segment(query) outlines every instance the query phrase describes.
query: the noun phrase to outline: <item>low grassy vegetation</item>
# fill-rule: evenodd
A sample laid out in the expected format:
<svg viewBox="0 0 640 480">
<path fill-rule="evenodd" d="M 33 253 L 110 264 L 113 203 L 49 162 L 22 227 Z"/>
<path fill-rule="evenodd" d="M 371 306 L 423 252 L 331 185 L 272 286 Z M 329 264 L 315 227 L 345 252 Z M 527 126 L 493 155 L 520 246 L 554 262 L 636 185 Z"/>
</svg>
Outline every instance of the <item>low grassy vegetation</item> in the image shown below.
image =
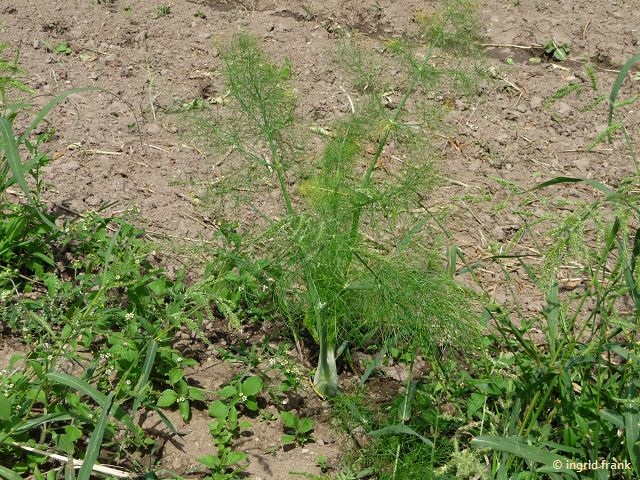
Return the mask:
<svg viewBox="0 0 640 480">
<path fill-rule="evenodd" d="M 421 42 L 389 41 L 384 52 L 365 52 L 352 38 L 344 41 L 335 57 L 353 77 L 351 111 L 330 127 L 305 124 L 297 115 L 290 62 L 274 63 L 250 34 L 239 34 L 220 47 L 228 95 L 214 106 L 195 100 L 183 114 L 191 139 L 210 151 L 230 155 L 235 167 L 214 187 L 210 204 L 221 223 L 201 271 L 170 274 L 156 261 L 145 233 L 124 219 L 88 212 L 74 218 L 56 217 L 41 199 L 41 169 L 50 159 L 43 150 L 47 138 L 33 133 L 55 106 L 80 89 L 63 93 L 36 112 L 19 97 L 28 94 L 16 59 L 0 60 L 0 330 L 7 345 L 19 345 L 0 376 L 0 476 L 9 480 L 106 477 L 241 479 L 250 459 L 237 442 L 257 422 L 281 425 L 281 448 L 300 448 L 315 441 L 316 421 L 288 406 L 288 393 L 306 391 L 327 401 L 334 427 L 352 445 L 339 465 L 317 458 L 318 474 L 291 471 L 291 478 L 340 479 L 450 479 L 637 478 L 640 473 L 640 390 L 639 288 L 640 219 L 637 170 L 614 188 L 592 179 L 554 177 L 532 189 L 514 188 L 520 211 L 567 185 L 582 183 L 594 189 L 597 200 L 579 206 L 554 224 L 541 266 L 526 263 L 529 257 L 500 251 L 484 262 L 518 261 L 547 303 L 537 318 L 524 317 L 517 295 L 502 306 L 493 302 L 476 270 L 484 264 L 469 262 L 461 250 L 446 243 L 446 219 L 430 213 L 429 200 L 436 186 L 437 151 L 429 142 L 442 115 L 433 99 L 439 88 L 471 93 L 481 73 L 476 67 L 473 13 L 466 2 L 459 0 L 424 18 Z M 199 458 L 200 469 L 175 473 L 162 468 L 162 439 L 141 425 L 141 416 L 155 414 L 172 435 L 181 435 L 169 411 L 188 424 L 195 409 L 209 411 L 212 453 Z M 237 366 L 238 373 L 213 392 L 196 386 L 186 372 L 203 359 L 176 340 L 187 334 Z M 595 102 L 609 102 L 608 128 L 593 141 L 605 143 L 619 134 L 637 168 L 636 150 L 621 114 L 632 102 L 618 97 L 623 80 L 640 57 L 633 57 L 621 71 L 612 91 L 603 95 L 593 74 L 589 77 Z M 204 324 L 222 320 L 228 329 L 268 327 L 274 340 L 257 345 L 215 345 Z M 562 289 L 562 271 L 570 261 L 579 266 L 580 288 Z M 324 139 L 321 153 L 306 148 L 302 131 L 310 130 Z M 609 461 L 609 469 L 582 468 L 584 461 Z M 393 385 L 383 400 L 373 400 L 385 381 Z M 382 62 L 406 73 L 388 78 Z M 392 380 L 380 374 L 389 365 L 401 373 Z M 259 218 L 251 225 L 242 222 L 243 211 Z M 576 92 L 570 87 L 553 98 Z"/>
</svg>

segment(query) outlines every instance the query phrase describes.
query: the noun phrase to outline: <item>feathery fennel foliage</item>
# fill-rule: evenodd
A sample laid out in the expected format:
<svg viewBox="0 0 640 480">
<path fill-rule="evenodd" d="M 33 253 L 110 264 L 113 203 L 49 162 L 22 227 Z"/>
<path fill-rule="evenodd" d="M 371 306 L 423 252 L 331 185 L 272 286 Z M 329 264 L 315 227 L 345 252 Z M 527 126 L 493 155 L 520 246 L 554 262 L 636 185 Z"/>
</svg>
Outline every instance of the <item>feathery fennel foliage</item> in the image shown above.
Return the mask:
<svg viewBox="0 0 640 480">
<path fill-rule="evenodd" d="M 420 208 L 420 201 L 433 185 L 433 167 L 421 122 L 403 123 L 409 100 L 424 80 L 425 70 L 434 68 L 429 64 L 431 50 L 421 56 L 412 51 L 402 53 L 413 57 L 405 83 L 399 86 L 404 92 L 396 107 L 389 110 L 378 88 L 370 86 L 371 98 L 363 101 L 354 114 L 340 120 L 334 128 L 314 173 L 304 180 L 297 178 L 292 167 L 296 140 L 294 126 L 295 95 L 288 82 L 292 65 L 275 66 L 269 61 L 251 36 L 241 34 L 234 37 L 223 53 L 229 95 L 227 106 L 213 118 L 200 116 L 194 120 L 195 134 L 223 152 L 232 152 L 245 160 L 242 174 L 249 178 L 262 169 L 261 185 L 279 189 L 283 209 L 281 215 L 264 215 L 270 225 L 251 242 L 252 254 L 266 258 L 282 273 L 275 279 L 274 296 L 280 311 L 296 329 L 306 327 L 317 342 L 320 349 L 314 384 L 321 395 L 335 395 L 339 389 L 336 364 L 337 346 L 345 342 L 358 347 L 384 340 L 420 347 L 424 353 L 436 354 L 435 345 L 443 344 L 471 345 L 478 332 L 466 293 L 445 275 L 432 249 L 419 241 L 428 213 Z M 375 81 L 375 75 L 365 76 L 363 81 Z M 235 249 L 248 248 L 241 242 L 236 242 Z"/>
</svg>

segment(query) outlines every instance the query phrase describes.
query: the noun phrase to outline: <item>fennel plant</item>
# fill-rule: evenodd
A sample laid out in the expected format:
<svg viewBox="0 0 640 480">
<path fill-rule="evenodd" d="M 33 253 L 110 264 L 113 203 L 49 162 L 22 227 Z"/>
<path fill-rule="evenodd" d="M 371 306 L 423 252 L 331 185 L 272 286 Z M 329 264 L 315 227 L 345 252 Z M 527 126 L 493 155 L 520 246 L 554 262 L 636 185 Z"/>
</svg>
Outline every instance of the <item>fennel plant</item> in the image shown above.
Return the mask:
<svg viewBox="0 0 640 480">
<path fill-rule="evenodd" d="M 382 84 L 369 87 L 373 94 L 331 130 L 321 161 L 303 181 L 300 177 L 301 162 L 296 162 L 298 140 L 294 127 L 296 98 L 289 84 L 292 66 L 286 60 L 282 66 L 272 64 L 251 36 L 239 33 L 222 52 L 230 106 L 212 116 L 192 117 L 195 136 L 224 152 L 231 152 L 247 162 L 240 181 L 251 179 L 253 207 L 267 223 L 266 229 L 255 238 L 252 247 L 238 240 L 234 248 L 254 248 L 250 254 L 265 257 L 283 273 L 275 280 L 274 297 L 280 312 L 291 322 L 294 331 L 304 324 L 320 348 L 314 382 L 317 392 L 326 397 L 338 393 L 337 345 L 366 346 L 380 341 L 419 345 L 422 351 L 435 354 L 438 343 L 470 345 L 479 332 L 466 293 L 444 274 L 433 246 L 419 240 L 427 222 L 426 211 L 414 212 L 433 182 L 433 166 L 420 124 L 402 122 L 414 92 L 434 82 L 434 69 L 430 62 L 436 43 L 420 55 L 397 42 L 389 45 L 399 52 L 409 72 L 398 104 L 391 111 L 384 102 Z M 260 187 L 274 183 L 280 191 L 281 212 L 269 215 L 260 209 Z M 401 158 L 388 168 L 380 165 L 392 142 Z M 248 190 L 225 186 L 220 182 L 220 193 Z M 251 176 L 262 173 L 261 180 Z"/>
</svg>

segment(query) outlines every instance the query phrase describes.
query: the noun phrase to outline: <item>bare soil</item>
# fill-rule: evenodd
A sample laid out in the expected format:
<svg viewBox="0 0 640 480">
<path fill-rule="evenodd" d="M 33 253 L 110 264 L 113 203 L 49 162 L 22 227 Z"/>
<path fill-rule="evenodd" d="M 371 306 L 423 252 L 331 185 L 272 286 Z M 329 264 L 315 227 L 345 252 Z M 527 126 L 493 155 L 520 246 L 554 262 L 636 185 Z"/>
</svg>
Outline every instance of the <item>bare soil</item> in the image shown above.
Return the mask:
<svg viewBox="0 0 640 480">
<path fill-rule="evenodd" d="M 54 159 L 43 174 L 49 186 L 44 198 L 52 207 L 68 212 L 81 212 L 110 204 L 106 214 L 136 211 L 136 222 L 157 238 L 187 243 L 211 237 L 217 220 L 197 205 L 202 185 L 215 180 L 221 159 L 206 155 L 189 143 L 173 110 L 196 98 L 214 98 L 224 95 L 217 44 L 242 29 L 253 33 L 276 62 L 288 57 L 295 68 L 294 85 L 301 101 L 297 115 L 326 127 L 349 110 L 346 74 L 337 67 L 332 54 L 341 31 L 357 31 L 371 47 L 380 46 L 385 38 L 416 34 L 416 15 L 431 10 L 433 3 L 414 0 L 311 0 L 237 1 L 196 0 L 164 2 L 172 11 L 167 15 L 158 15 L 159 2 L 136 0 L 52 0 L 34 1 L 4 0 L 0 5 L 0 39 L 9 43 L 11 52 L 19 51 L 27 82 L 43 102 L 68 88 L 96 86 L 111 92 L 77 95 L 57 109 L 48 121 L 57 134 L 50 144 Z M 544 101 L 571 81 L 589 85 L 584 68 L 587 61 L 593 62 L 604 93 L 609 89 L 621 64 L 640 51 L 640 9 L 635 1 L 597 2 L 585 0 L 486 0 L 479 5 L 478 14 L 492 79 L 475 98 L 454 96 L 447 119 L 447 133 L 441 137 L 443 184 L 430 203 L 434 209 L 448 208 L 451 239 L 472 262 L 496 252 L 529 253 L 534 263 L 543 245 L 532 229 L 523 238 L 516 235 L 525 225 L 510 183 L 526 188 L 556 176 L 595 178 L 612 186 L 634 169 L 621 142 L 602 144 L 589 152 L 586 147 L 606 125 L 606 106 L 583 112 L 586 101 L 571 95 L 546 108 Z M 251 434 L 243 438 L 241 447 L 251 455 L 250 479 L 288 479 L 290 471 L 321 473 L 315 463 L 320 453 L 335 465 L 348 445 L 329 424 L 327 410 L 312 392 L 307 392 L 299 414 L 314 415 L 316 443 L 286 451 L 280 446 L 281 427 L 254 420 Z M 206 411 L 196 411 L 190 424 L 178 427 L 188 435 L 166 444 L 160 462 L 167 469 L 183 473 L 196 464 L 196 458 L 212 452 Z M 517 262 L 509 267 L 514 292 L 505 289 L 502 270 L 489 266 L 480 272 L 489 290 L 500 303 L 515 293 L 531 314 L 544 308 Z M 216 389 L 234 373 L 220 363 L 213 367 L 205 362 L 192 373 L 192 378 L 207 388 Z M 569 60 L 532 63 L 529 58 L 541 56 L 540 44 L 550 39 L 572 45 Z M 585 186 L 557 189 L 557 198 L 572 202 L 591 199 L 594 193 Z M 640 80 L 627 79 L 622 94 L 638 94 Z M 628 113 L 628 129 L 637 133 L 640 116 L 637 110 Z M 533 203 L 528 223 L 545 214 L 545 205 Z M 52 51 L 59 43 L 67 41 L 73 53 L 65 56 Z M 0 340 L 3 356 L 15 347 Z"/>
</svg>

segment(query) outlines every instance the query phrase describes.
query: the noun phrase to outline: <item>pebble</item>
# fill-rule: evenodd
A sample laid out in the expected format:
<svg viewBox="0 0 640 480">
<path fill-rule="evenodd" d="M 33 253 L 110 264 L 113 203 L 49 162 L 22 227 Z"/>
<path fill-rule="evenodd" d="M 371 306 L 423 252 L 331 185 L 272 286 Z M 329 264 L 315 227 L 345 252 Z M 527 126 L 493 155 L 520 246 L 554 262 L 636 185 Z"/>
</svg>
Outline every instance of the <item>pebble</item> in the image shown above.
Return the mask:
<svg viewBox="0 0 640 480">
<path fill-rule="evenodd" d="M 464 111 L 468 108 L 464 101 L 463 101 L 460 99 L 456 99 L 455 101 L 455 105 L 456 109 L 460 111 Z"/>
<path fill-rule="evenodd" d="M 99 205 L 102 203 L 102 199 L 99 197 L 92 195 L 85 199 L 85 203 L 89 206 L 94 207 Z"/>
<path fill-rule="evenodd" d="M 557 112 L 561 115 L 566 115 L 570 114 L 573 110 L 573 108 L 566 103 L 564 102 L 559 102 L 556 104 Z"/>
<path fill-rule="evenodd" d="M 144 30 L 142 31 L 140 31 L 134 38 L 134 39 L 136 43 L 140 43 L 144 41 L 147 37 L 148 39 L 148 32 Z"/>
<path fill-rule="evenodd" d="M 496 135 L 495 139 L 499 144 L 504 146 L 505 144 L 506 146 L 509 141 L 509 135 L 505 132 L 500 132 L 500 133 Z"/>
<path fill-rule="evenodd" d="M 150 123 L 145 126 L 145 129 L 146 133 L 153 134 L 157 134 L 162 132 L 162 128 L 159 124 L 155 123 Z"/>
<path fill-rule="evenodd" d="M 529 103 L 532 109 L 536 109 L 543 105 L 543 98 L 539 96 L 532 96 Z"/>
<path fill-rule="evenodd" d="M 207 40 L 211 38 L 212 36 L 213 35 L 209 32 L 203 31 L 198 34 L 198 38 L 201 40 Z"/>
<path fill-rule="evenodd" d="M 589 170 L 589 161 L 585 156 L 584 158 L 580 158 L 575 160 L 572 162 L 575 167 L 582 171 L 585 171 Z"/>
</svg>

